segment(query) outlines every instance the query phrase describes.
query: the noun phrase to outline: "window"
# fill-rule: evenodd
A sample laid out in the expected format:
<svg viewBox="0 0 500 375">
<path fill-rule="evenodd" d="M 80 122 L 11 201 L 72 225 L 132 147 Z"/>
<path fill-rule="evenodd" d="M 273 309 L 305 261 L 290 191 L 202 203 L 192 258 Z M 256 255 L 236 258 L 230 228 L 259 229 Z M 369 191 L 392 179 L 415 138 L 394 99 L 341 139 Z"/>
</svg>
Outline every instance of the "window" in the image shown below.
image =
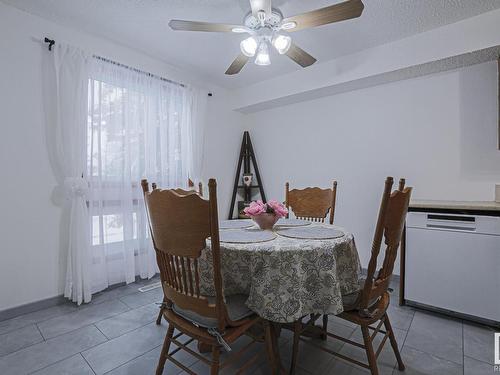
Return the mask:
<svg viewBox="0 0 500 375">
<path fill-rule="evenodd" d="M 150 277 L 156 273 L 156 263 L 150 240 L 140 182 L 143 177 L 167 187 L 184 187 L 188 179 L 191 96 L 187 88 L 162 80 L 96 58 L 88 88 L 87 171 L 90 185 L 89 206 L 92 243 L 93 293 L 117 282 L 133 282 L 137 274 L 142 278 Z"/>
</svg>

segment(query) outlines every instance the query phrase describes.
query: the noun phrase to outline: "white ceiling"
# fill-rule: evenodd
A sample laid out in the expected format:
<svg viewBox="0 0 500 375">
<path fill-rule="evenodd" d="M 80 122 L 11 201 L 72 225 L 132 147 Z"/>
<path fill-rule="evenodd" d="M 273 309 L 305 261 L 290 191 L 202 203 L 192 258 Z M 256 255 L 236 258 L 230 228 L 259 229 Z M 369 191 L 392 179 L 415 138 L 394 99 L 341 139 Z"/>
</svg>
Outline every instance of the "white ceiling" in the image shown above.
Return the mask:
<svg viewBox="0 0 500 375">
<path fill-rule="evenodd" d="M 144 52 L 175 66 L 204 75 L 211 81 L 221 86 L 235 88 L 247 85 L 302 68 L 284 56 L 272 55 L 272 66 L 262 67 L 249 63 L 237 76 L 225 76 L 224 72 L 239 52 L 239 45 L 242 35 L 232 34 L 171 31 L 167 24 L 171 18 L 239 24 L 249 8 L 248 0 L 28 0 L 0 0 L 13 6 L 63 25 L 104 37 Z M 402 38 L 499 8 L 500 0 L 363 0 L 366 8 L 360 18 L 291 34 L 296 43 L 317 58 L 319 63 L 344 55 Z M 273 5 L 281 10 L 285 17 L 341 2 L 337 0 L 273 0 Z"/>
</svg>

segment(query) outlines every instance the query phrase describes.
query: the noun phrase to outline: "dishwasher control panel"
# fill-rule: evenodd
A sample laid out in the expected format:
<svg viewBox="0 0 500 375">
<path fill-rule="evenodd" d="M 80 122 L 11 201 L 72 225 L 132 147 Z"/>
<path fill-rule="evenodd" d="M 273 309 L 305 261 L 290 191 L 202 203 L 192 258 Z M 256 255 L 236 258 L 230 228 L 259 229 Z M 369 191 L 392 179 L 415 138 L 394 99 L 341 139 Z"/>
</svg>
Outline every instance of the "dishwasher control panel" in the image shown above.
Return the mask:
<svg viewBox="0 0 500 375">
<path fill-rule="evenodd" d="M 454 214 L 448 213 L 414 212 L 410 212 L 408 215 L 406 224 L 407 228 L 417 228 L 433 230 L 445 230 L 471 232 L 479 234 L 483 234 L 500 235 L 500 218 L 498 217 L 472 215 Z"/>
</svg>

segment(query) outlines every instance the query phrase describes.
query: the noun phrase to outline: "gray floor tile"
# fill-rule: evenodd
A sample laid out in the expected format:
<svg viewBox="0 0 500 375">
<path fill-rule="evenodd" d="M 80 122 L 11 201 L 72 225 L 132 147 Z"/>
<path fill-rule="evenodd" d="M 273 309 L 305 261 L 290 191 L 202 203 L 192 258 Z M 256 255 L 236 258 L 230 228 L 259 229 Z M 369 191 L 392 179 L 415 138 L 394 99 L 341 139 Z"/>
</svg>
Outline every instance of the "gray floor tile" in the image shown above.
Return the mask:
<svg viewBox="0 0 500 375">
<path fill-rule="evenodd" d="M 334 315 L 329 315 L 329 323 L 332 322 L 336 323 L 350 327 L 354 328 L 353 329 L 358 327 L 359 326 L 355 324 L 339 317 Z"/>
<path fill-rule="evenodd" d="M 87 363 L 81 355 L 82 354 L 77 354 L 73 356 L 62 361 L 56 363 L 34 373 L 31 374 L 35 375 L 94 375 L 94 373 Z"/>
<path fill-rule="evenodd" d="M 404 346 L 402 352 L 402 357 L 406 368 L 404 372 L 401 372 L 396 369 L 394 370 L 393 375 L 463 375 L 463 370 L 462 366 L 454 362 L 446 360 L 418 350 Z"/>
<path fill-rule="evenodd" d="M 77 330 L 20 350 L 16 352 L 0 358 L 0 374 L 5 375 L 16 375 L 27 374 L 46 367 L 106 341 L 106 338 L 93 326 L 89 326 Z"/>
<path fill-rule="evenodd" d="M 487 363 L 493 364 L 494 360 L 494 330 L 488 327 L 470 324 L 471 323 L 464 323 L 464 355 Z"/>
<path fill-rule="evenodd" d="M 40 310 L 19 316 L 11 319 L 5 320 L 0 322 L 0 334 L 7 333 L 20 328 L 24 327 L 28 325 L 37 323 L 56 317 L 71 313 L 77 310 L 76 304 L 68 303 L 63 304 Z"/>
<path fill-rule="evenodd" d="M 388 338 L 377 360 L 378 369 L 380 374 L 392 374 L 392 372 L 397 363 L 395 355 Z M 368 363 L 366 353 L 364 349 L 348 344 L 345 344 L 340 351 L 340 353 L 354 359 L 364 363 Z M 400 349 L 403 345 L 407 332 L 393 327 L 397 343 Z M 351 340 L 359 343 L 363 343 L 361 330 L 358 328 L 353 333 L 350 338 Z M 379 333 L 375 338 L 373 344 L 374 350 L 376 351 L 384 335 Z"/>
<path fill-rule="evenodd" d="M 97 304 L 119 298 L 136 293 L 140 293 L 138 289 L 141 286 L 136 283 L 132 283 L 130 284 L 121 286 L 110 289 L 97 293 L 92 296 L 91 304 Z"/>
<path fill-rule="evenodd" d="M 41 322 L 38 326 L 45 339 L 51 338 L 71 331 L 78 328 L 89 325 L 107 318 L 129 310 L 129 308 L 118 300 L 114 300 L 95 305 L 87 305 L 82 307 L 75 312 Z"/>
<path fill-rule="evenodd" d="M 96 374 L 103 374 L 112 370 L 148 352 L 163 343 L 166 332 L 166 325 L 158 326 L 154 323 L 151 323 L 138 329 L 127 333 L 93 348 L 82 353 L 84 357 L 90 365 Z"/>
<path fill-rule="evenodd" d="M 316 374 L 325 373 L 330 366 L 333 360 L 333 356 L 301 341 L 299 345 L 297 364 L 297 367 Z M 292 342 L 290 341 L 280 347 L 280 354 L 282 363 L 285 368 L 289 369 L 291 362 L 292 346 Z"/>
<path fill-rule="evenodd" d="M 340 324 L 335 321 L 329 321 L 328 326 L 328 332 L 335 334 L 342 337 L 349 338 L 356 328 L 351 327 Z M 338 339 L 329 338 L 325 341 L 318 339 L 303 338 L 306 340 L 320 346 L 336 351 L 340 351 L 344 343 Z M 293 345 L 293 336 L 290 336 L 290 340 L 285 343 L 281 345 L 280 349 L 282 353 L 279 353 L 285 358 L 290 359 Z M 301 358 L 301 353 L 299 347 L 299 358 Z M 324 353 L 325 357 L 330 354 Z M 301 347 L 306 344 L 307 343 L 302 343 Z"/>
<path fill-rule="evenodd" d="M 465 356 L 464 359 L 464 375 L 489 375 L 498 374 L 498 372 L 494 372 L 494 366 L 491 364 L 479 361 L 469 357 Z"/>
<path fill-rule="evenodd" d="M 132 294 L 120 298 L 121 301 L 131 308 L 136 308 L 148 304 L 156 302 L 161 302 L 163 299 L 163 291 L 160 287 L 147 292 L 142 293 L 142 292 Z"/>
<path fill-rule="evenodd" d="M 32 324 L 31 325 L 24 327 L 6 334 L 0 335 L 0 357 L 16 351 L 23 348 L 43 341 L 43 338 L 40 333 L 36 325 Z"/>
<path fill-rule="evenodd" d="M 448 360 L 461 364 L 463 363 L 462 328 L 462 322 L 434 314 L 417 311 L 414 317 L 404 345 L 439 357 Z"/>
<path fill-rule="evenodd" d="M 159 308 L 155 303 L 146 305 L 136 309 L 130 310 L 121 314 L 113 316 L 109 318 L 96 323 L 96 325 L 102 333 L 110 339 L 116 337 L 152 322 L 156 320 Z"/>
<path fill-rule="evenodd" d="M 388 310 L 388 314 L 392 327 L 404 330 L 409 330 L 412 321 L 415 313 L 414 309 L 404 306 L 400 306 L 391 303 Z"/>
<path fill-rule="evenodd" d="M 157 366 L 161 350 L 161 345 L 142 355 L 107 373 L 106 375 L 125 375 L 148 374 L 154 374 Z M 197 361 L 197 359 L 186 352 L 182 350 L 174 354 L 174 358 L 189 367 Z M 170 361 L 166 362 L 163 374 L 174 375 L 181 373 L 182 369 L 179 368 Z M 170 351 L 176 346 L 172 345 Z"/>
<path fill-rule="evenodd" d="M 356 365 L 348 363 L 339 359 L 334 359 L 327 371 L 323 374 L 327 374 L 358 375 L 366 375 L 371 373 L 368 370 Z"/>
</svg>

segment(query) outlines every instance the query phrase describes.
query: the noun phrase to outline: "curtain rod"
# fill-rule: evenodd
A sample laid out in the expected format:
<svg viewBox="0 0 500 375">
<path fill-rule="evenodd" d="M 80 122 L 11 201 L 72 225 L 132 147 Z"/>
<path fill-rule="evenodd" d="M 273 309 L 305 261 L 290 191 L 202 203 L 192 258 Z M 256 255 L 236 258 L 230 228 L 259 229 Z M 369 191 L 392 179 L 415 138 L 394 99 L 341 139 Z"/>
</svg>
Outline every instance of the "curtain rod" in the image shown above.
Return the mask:
<svg viewBox="0 0 500 375">
<path fill-rule="evenodd" d="M 93 55 L 93 57 L 99 60 L 112 64 L 131 70 L 136 72 L 142 74 L 173 84 L 183 87 L 186 87 L 186 85 L 182 83 L 177 82 L 139 69 L 114 61 L 107 58 L 96 55 Z M 55 40 L 50 39 L 46 37 L 44 39 L 44 43 L 48 43 L 48 48 L 50 52 L 54 43 L 55 45 Z M 208 96 L 212 96 L 212 93 L 208 93 Z"/>
</svg>

